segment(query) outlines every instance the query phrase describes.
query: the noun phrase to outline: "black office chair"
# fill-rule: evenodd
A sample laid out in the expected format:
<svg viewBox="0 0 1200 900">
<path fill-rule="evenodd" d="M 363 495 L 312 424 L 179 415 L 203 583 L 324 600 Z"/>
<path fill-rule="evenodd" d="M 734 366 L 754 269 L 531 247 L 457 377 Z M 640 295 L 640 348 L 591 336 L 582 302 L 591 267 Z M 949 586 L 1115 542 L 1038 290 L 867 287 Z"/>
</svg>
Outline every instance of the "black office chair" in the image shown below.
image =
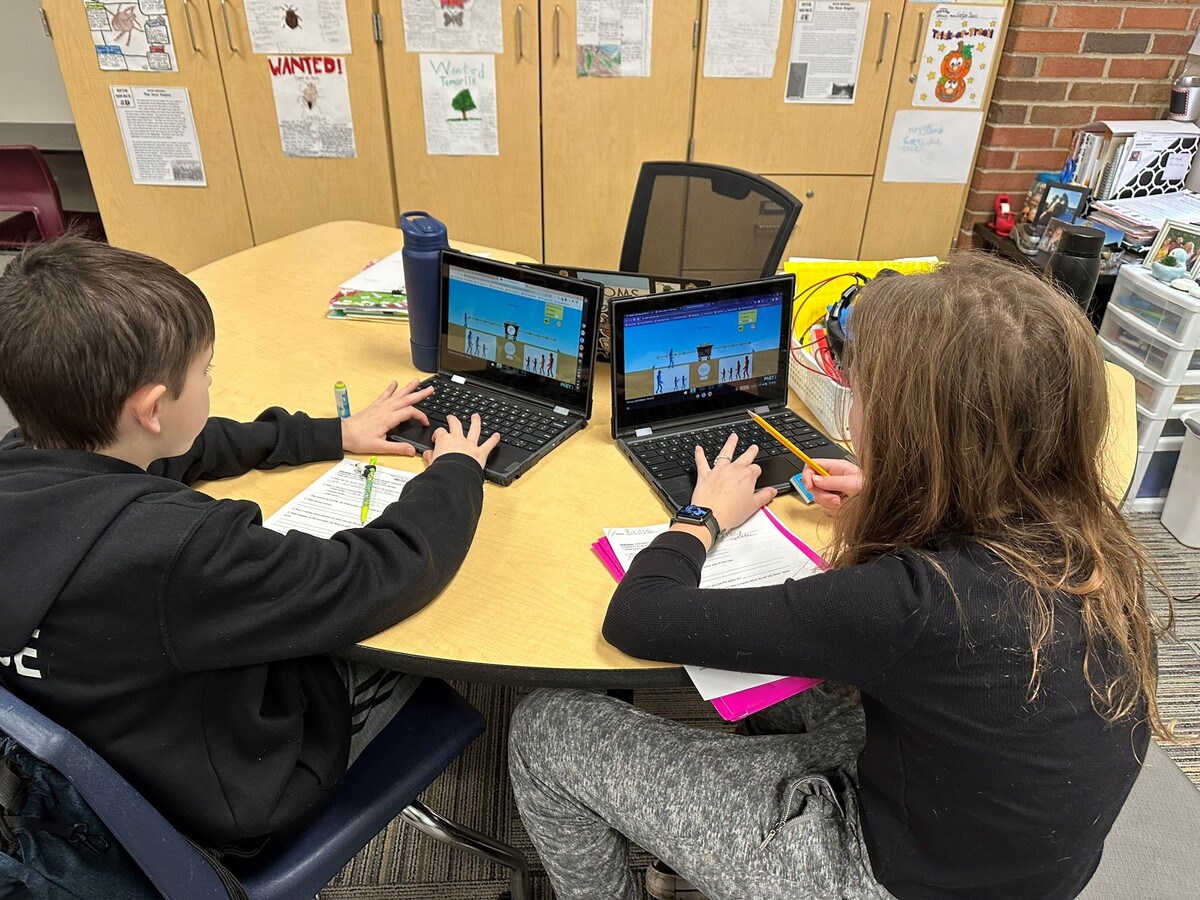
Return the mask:
<svg viewBox="0 0 1200 900">
<path fill-rule="evenodd" d="M 620 270 L 710 280 L 714 285 L 768 277 L 776 272 L 803 205 L 792 194 L 760 176 L 729 167 L 701 163 L 657 161 L 643 163 L 636 186 L 620 259 Z"/>
<path fill-rule="evenodd" d="M 443 681 L 426 677 L 405 705 L 356 760 L 334 800 L 301 834 L 272 846 L 237 876 L 250 900 L 295 900 L 316 895 L 367 842 L 398 816 L 427 835 L 507 867 L 511 872 L 511 900 L 530 900 L 529 866 L 520 851 L 441 817 L 415 799 L 485 728 L 483 716 Z M 29 753 L 59 771 L 70 781 L 166 900 L 228 900 L 230 893 L 202 855 L 112 768 L 82 741 L 0 686 L 0 729 Z"/>
</svg>

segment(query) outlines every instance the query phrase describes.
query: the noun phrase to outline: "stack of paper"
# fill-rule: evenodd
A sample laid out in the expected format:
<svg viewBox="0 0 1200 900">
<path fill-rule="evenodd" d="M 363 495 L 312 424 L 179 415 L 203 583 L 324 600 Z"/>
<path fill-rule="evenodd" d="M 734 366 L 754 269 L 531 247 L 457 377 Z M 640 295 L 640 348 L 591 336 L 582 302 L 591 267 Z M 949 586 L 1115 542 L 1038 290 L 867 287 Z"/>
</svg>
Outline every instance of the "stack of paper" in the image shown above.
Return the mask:
<svg viewBox="0 0 1200 900">
<path fill-rule="evenodd" d="M 709 554 L 701 572 L 700 588 L 737 588 L 780 584 L 789 579 L 806 577 L 824 570 L 824 563 L 820 556 L 789 531 L 768 510 L 763 509 L 742 525 L 726 533 Z M 820 679 L 741 673 L 686 665 L 686 670 L 703 699 L 709 700 L 726 721 L 735 721 L 820 683 Z M 670 526 L 664 525 L 629 528 L 605 528 L 605 538 L 593 544 L 593 550 L 617 580 L 621 579 L 636 555 Z"/>
<path fill-rule="evenodd" d="M 1154 196 L 1115 200 L 1098 201 L 1093 204 L 1089 218 L 1103 225 L 1119 229 L 1125 233 L 1127 242 L 1134 245 L 1146 244 L 1152 241 L 1166 220 L 1191 223 L 1200 222 L 1200 194 L 1184 190 Z"/>
<path fill-rule="evenodd" d="M 362 271 L 339 285 L 338 291 L 329 302 L 326 318 L 343 319 L 366 319 L 400 321 L 407 321 L 407 306 L 402 258 L 402 251 L 397 251 L 382 259 L 370 262 Z"/>
<path fill-rule="evenodd" d="M 295 530 L 327 539 L 338 532 L 362 526 L 361 511 L 365 485 L 365 478 L 361 465 L 353 460 L 342 460 L 265 521 L 264 526 L 282 533 Z M 398 499 L 404 487 L 416 474 L 382 466 L 375 467 L 367 522 L 373 520 L 389 505 Z"/>
</svg>

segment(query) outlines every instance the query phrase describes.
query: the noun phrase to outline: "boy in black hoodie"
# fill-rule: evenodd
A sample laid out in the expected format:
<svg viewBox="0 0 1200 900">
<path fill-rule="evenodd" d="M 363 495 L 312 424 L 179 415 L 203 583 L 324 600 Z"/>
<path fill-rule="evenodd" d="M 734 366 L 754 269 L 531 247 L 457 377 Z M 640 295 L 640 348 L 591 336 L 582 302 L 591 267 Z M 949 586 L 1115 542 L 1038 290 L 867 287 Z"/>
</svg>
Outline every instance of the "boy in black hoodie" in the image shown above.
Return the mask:
<svg viewBox="0 0 1200 900">
<path fill-rule="evenodd" d="M 423 415 L 414 405 L 428 393 L 394 383 L 370 406 L 346 420 L 314 419 L 272 407 L 248 425 L 207 416 L 215 326 L 207 300 L 194 284 L 162 261 L 76 237 L 28 248 L 0 278 L 0 393 L 20 426 L 0 440 L 0 672 L 9 689 L 82 738 L 193 839 L 213 847 L 249 849 L 309 822 L 340 784 L 351 755 L 351 696 L 363 690 L 363 674 L 324 655 L 385 629 L 431 602 L 456 573 L 470 545 L 482 506 L 482 465 L 499 435 L 480 442 L 479 419 L 438 432 L 426 469 L 372 524 L 322 540 L 296 531 L 283 536 L 262 527 L 260 509 L 250 501 L 214 500 L 188 485 L 280 465 L 340 459 L 344 452 L 412 455 L 413 448 L 385 440 L 387 429 Z"/>
</svg>

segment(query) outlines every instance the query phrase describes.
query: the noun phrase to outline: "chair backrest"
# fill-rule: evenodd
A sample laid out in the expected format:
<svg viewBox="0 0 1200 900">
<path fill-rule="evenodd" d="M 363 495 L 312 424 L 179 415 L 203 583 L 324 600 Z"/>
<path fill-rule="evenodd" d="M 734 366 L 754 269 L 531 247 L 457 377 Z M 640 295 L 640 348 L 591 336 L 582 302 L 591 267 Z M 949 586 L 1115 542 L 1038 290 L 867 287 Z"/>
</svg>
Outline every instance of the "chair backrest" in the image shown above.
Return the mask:
<svg viewBox="0 0 1200 900">
<path fill-rule="evenodd" d="M 0 728 L 30 754 L 55 769 L 69 781 L 135 860 L 158 859 L 163 863 L 151 869 L 143 865 L 143 870 L 164 897 L 193 897 L 199 900 L 228 900 L 229 896 L 216 873 L 195 848 L 150 804 L 100 757 L 80 740 L 4 688 L 0 686 Z"/>
<path fill-rule="evenodd" d="M 763 177 L 729 167 L 700 163 L 655 161 L 642 164 L 626 228 L 620 263 L 621 270 L 709 279 L 714 285 L 769 277 L 776 272 L 803 204 L 792 195 Z"/>
<path fill-rule="evenodd" d="M 0 210 L 33 212 L 42 239 L 47 240 L 61 236 L 67 229 L 57 185 L 39 150 L 32 145 L 0 146 Z"/>
</svg>

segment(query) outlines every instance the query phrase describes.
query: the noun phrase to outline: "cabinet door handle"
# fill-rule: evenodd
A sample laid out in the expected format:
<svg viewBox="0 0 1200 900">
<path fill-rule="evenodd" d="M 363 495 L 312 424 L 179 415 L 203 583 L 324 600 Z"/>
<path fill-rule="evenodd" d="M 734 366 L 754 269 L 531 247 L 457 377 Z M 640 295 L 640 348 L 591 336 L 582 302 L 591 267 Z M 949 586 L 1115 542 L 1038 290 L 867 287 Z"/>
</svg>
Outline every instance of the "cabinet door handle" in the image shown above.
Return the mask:
<svg viewBox="0 0 1200 900">
<path fill-rule="evenodd" d="M 516 8 L 517 56 L 518 60 L 524 60 L 523 39 L 523 4 L 518 4 Z"/>
<path fill-rule="evenodd" d="M 200 53 L 200 49 L 196 43 L 190 9 L 190 4 L 189 0 L 183 0 L 183 4 L 186 26 L 188 31 L 190 44 L 195 53 Z"/>
<path fill-rule="evenodd" d="M 880 65 L 883 61 L 890 25 L 890 12 L 884 12 L 883 27 L 880 45 L 876 61 L 876 65 Z"/>
<path fill-rule="evenodd" d="M 919 15 L 917 32 L 912 54 L 910 61 L 910 67 L 916 64 L 918 60 L 921 47 L 924 29 L 925 13 L 921 12 Z"/>
<path fill-rule="evenodd" d="M 230 25 L 229 21 L 227 0 L 221 0 L 221 5 L 222 15 L 226 32 L 228 45 L 231 52 L 235 53 L 239 52 L 238 48 L 233 44 Z"/>
<path fill-rule="evenodd" d="M 560 39 L 561 35 L 561 6 L 556 4 L 554 13 L 553 32 L 555 51 L 555 60 L 561 59 L 561 43 Z"/>
</svg>

